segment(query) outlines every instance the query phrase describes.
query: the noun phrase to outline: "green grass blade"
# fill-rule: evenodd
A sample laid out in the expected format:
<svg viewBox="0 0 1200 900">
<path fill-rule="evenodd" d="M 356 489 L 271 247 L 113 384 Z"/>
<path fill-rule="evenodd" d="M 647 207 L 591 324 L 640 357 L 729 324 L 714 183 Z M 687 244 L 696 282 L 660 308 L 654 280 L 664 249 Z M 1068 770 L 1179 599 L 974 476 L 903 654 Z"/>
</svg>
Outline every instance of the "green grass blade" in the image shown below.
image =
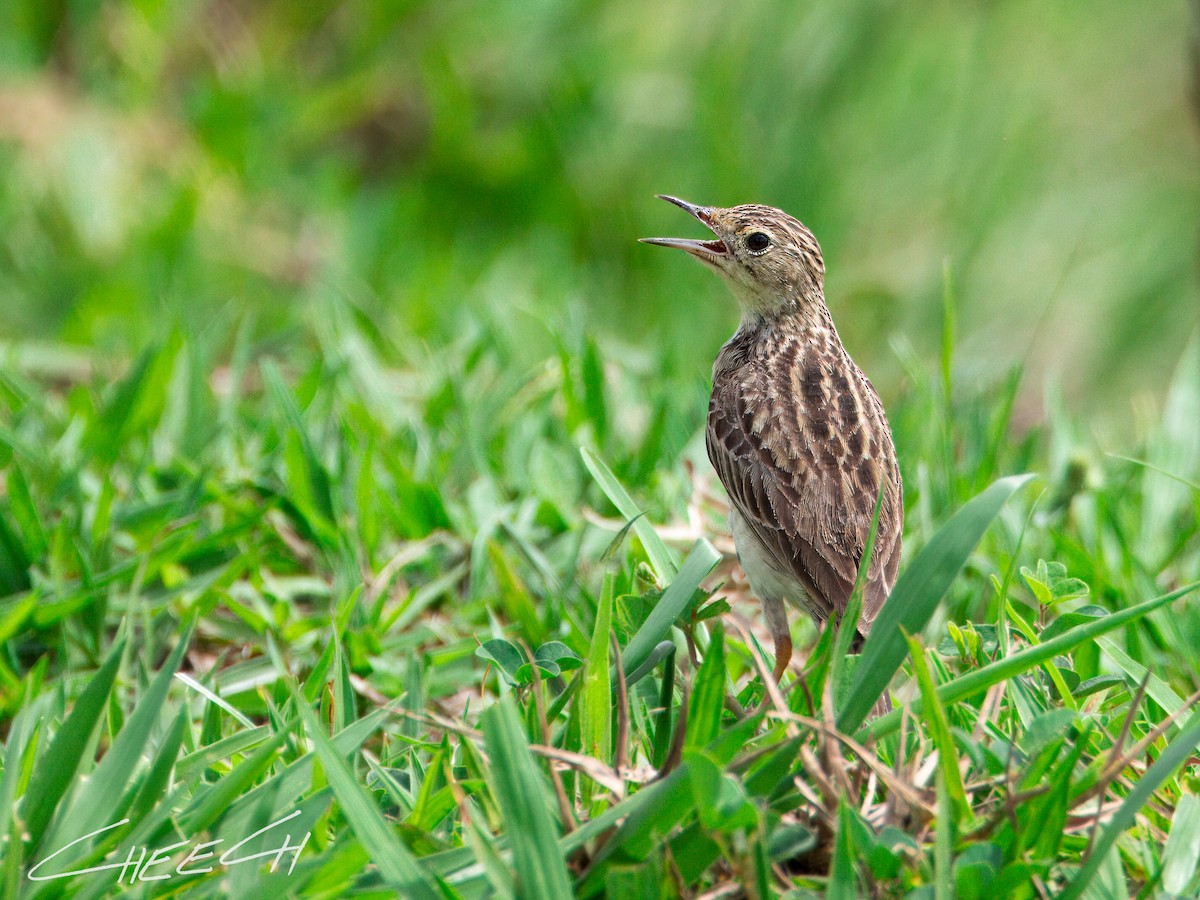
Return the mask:
<svg viewBox="0 0 1200 900">
<path fill-rule="evenodd" d="M 1184 700 L 1164 681 L 1122 650 L 1115 640 L 1107 636 L 1098 638 L 1097 642 L 1104 654 L 1110 658 L 1115 665 L 1128 675 L 1134 684 L 1140 684 L 1144 678 L 1146 682 L 1146 694 L 1168 713 L 1177 713 L 1184 707 Z M 1176 722 L 1175 729 L 1180 727 Z"/>
<path fill-rule="evenodd" d="M 853 837 L 853 812 L 843 797 L 839 802 L 838 811 L 838 825 L 826 894 L 826 900 L 854 900 L 861 896 L 857 883 Z"/>
<path fill-rule="evenodd" d="M 838 728 L 846 733 L 857 729 L 883 693 L 908 652 L 903 632 L 918 634 L 929 621 L 942 597 L 1008 498 L 1031 479 L 1031 474 L 999 479 L 955 513 L 939 530 L 903 572 L 876 620 L 866 641 L 856 671 L 856 681 L 838 716 Z"/>
<path fill-rule="evenodd" d="M 1200 588 L 1200 582 L 1195 582 L 1137 605 L 1077 626 L 1048 641 L 1029 647 L 944 683 L 937 688 L 937 696 L 944 705 L 982 691 L 995 684 L 1028 670 L 1055 656 L 1068 652 L 1087 641 L 1126 625 Z M 899 727 L 902 710 L 894 710 L 860 729 L 856 736 L 860 739 L 877 738 L 896 731 Z M 918 699 L 912 704 L 912 711 L 918 714 L 922 712 L 922 702 Z"/>
<path fill-rule="evenodd" d="M 223 710 L 250 730 L 255 727 L 253 722 L 234 706 L 193 678 L 185 673 L 177 672 L 174 677 L 204 697 L 209 702 Z"/>
<path fill-rule="evenodd" d="M 1082 895 L 1118 839 L 1133 824 L 1137 814 L 1167 778 L 1188 760 L 1200 743 L 1200 715 L 1193 715 L 1186 728 L 1165 747 L 1154 762 L 1134 784 L 1133 788 L 1093 844 L 1083 865 L 1074 875 L 1062 896 L 1063 900 L 1072 900 Z"/>
<path fill-rule="evenodd" d="M 579 896 L 589 896 L 594 882 L 602 882 L 605 861 L 614 856 L 620 859 L 645 859 L 664 834 L 668 833 L 696 809 L 696 798 L 692 788 L 692 775 L 686 760 L 665 778 L 648 786 L 569 835 L 560 848 L 565 852 L 570 852 L 591 838 L 614 826 L 616 830 L 595 855 L 591 872 L 580 886 Z"/>
<path fill-rule="evenodd" d="M 674 719 L 673 714 L 675 675 L 673 656 L 665 667 L 659 688 L 658 712 L 654 716 L 651 762 L 657 768 L 661 767 L 666 759 L 674 731 Z"/>
<path fill-rule="evenodd" d="M 713 631 L 709 647 L 696 675 L 694 687 L 689 701 L 688 718 L 685 728 L 685 747 L 705 747 L 713 741 L 719 733 L 724 706 L 726 670 L 723 628 L 718 626 Z"/>
<path fill-rule="evenodd" d="M 623 666 L 626 673 L 634 673 L 669 632 L 671 627 L 693 597 L 700 584 L 720 559 L 720 553 L 703 537 L 692 548 L 682 566 L 642 625 L 630 641 L 623 654 Z"/>
<path fill-rule="evenodd" d="M 954 900 L 953 886 L 952 857 L 954 816 L 949 792 L 947 788 L 943 767 L 939 766 L 936 776 L 937 817 L 934 850 L 934 900 Z"/>
<path fill-rule="evenodd" d="M 1200 858 L 1200 796 L 1188 793 L 1182 796 L 1176 806 L 1172 819 L 1171 827 L 1163 854 L 1161 884 L 1164 891 L 1173 895 L 1183 895 L 1196 873 Z"/>
<path fill-rule="evenodd" d="M 177 760 L 175 764 L 175 779 L 184 782 L 201 777 L 204 771 L 221 760 L 233 755 L 247 752 L 271 737 L 271 727 L 264 725 L 241 730 L 205 745 Z"/>
<path fill-rule="evenodd" d="M 947 795 L 954 808 L 956 822 L 969 822 L 972 818 L 959 766 L 958 757 L 945 710 L 938 699 L 935 685 L 924 650 L 918 637 L 908 637 L 907 641 L 921 695 L 924 701 L 924 717 L 938 752 L 938 763 Z M 939 829 L 946 826 L 946 822 L 938 822 Z"/>
<path fill-rule="evenodd" d="M 24 797 L 22 806 L 25 817 L 24 827 L 29 836 L 30 848 L 35 848 L 60 801 L 75 777 L 82 760 L 82 756 L 105 709 L 119 668 L 126 641 L 122 639 L 115 643 L 108 656 L 81 693 L 44 755 L 38 761 Z M 10 774 L 7 765 L 4 774 Z"/>
<path fill-rule="evenodd" d="M 668 656 L 675 652 L 675 644 L 668 639 L 659 642 L 651 651 L 649 655 L 644 659 L 640 665 L 626 676 L 627 687 L 631 687 L 649 674 Z"/>
<path fill-rule="evenodd" d="M 1072 696 L 1059 669 L 1051 659 L 1040 664 L 1053 683 L 1063 704 L 1071 709 L 1078 709 L 1078 704 Z M 1036 632 L 1020 615 L 1010 600 L 1004 605 L 1009 619 L 1030 645 L 1037 645 L 1040 641 Z"/>
<path fill-rule="evenodd" d="M 255 829 L 248 825 L 266 809 L 274 816 L 281 812 L 292 798 L 312 788 L 315 754 L 311 752 L 304 755 L 244 794 L 231 806 L 221 822 L 221 829 L 231 834 L 236 833 L 248 834 Z M 336 734 L 331 739 L 336 752 L 343 757 L 356 753 L 364 742 L 378 729 L 390 714 L 388 710 L 380 707 L 343 731 Z"/>
<path fill-rule="evenodd" d="M 609 650 L 615 577 L 610 573 L 604 579 L 584 675 L 584 686 L 580 702 L 580 710 L 583 752 L 607 763 L 611 762 L 612 752 L 611 746 L 613 699 L 609 667 Z"/>
<path fill-rule="evenodd" d="M 1023 845 L 1032 848 L 1032 859 L 1047 859 L 1056 858 L 1064 837 L 1069 801 L 1071 797 L 1071 782 L 1077 763 L 1087 748 L 1091 728 L 1085 724 L 1083 733 L 1073 742 L 1070 749 L 1043 781 L 1049 788 L 1042 797 L 1034 799 L 1028 807 L 1030 828 L 1022 836 Z"/>
<path fill-rule="evenodd" d="M 283 442 L 293 499 L 314 529 L 328 542 L 336 544 L 336 519 L 331 478 L 320 458 L 304 424 L 300 407 L 276 365 L 268 359 L 260 367 L 269 394 L 287 426 Z"/>
<path fill-rule="evenodd" d="M 294 721 L 285 725 L 247 757 L 242 760 L 215 782 L 206 784 L 194 795 L 191 803 L 178 817 L 182 830 L 189 835 L 210 827 L 243 794 L 251 788 L 275 760 L 279 749 L 295 726 Z"/>
<path fill-rule="evenodd" d="M 387 884 L 405 897 L 433 900 L 442 896 L 428 871 L 398 837 L 386 821 L 367 790 L 361 783 L 312 710 L 303 700 L 297 689 L 292 689 L 293 697 L 307 733 L 332 789 L 350 826 Z"/>
<path fill-rule="evenodd" d="M 174 649 L 139 700 L 134 712 L 125 722 L 108 751 L 71 804 L 70 813 L 54 831 L 54 846 L 64 846 L 75 838 L 88 833 L 109 823 L 130 777 L 139 763 L 152 734 L 160 719 L 169 688 L 190 642 L 194 624 L 190 623 L 183 629 Z"/>
<path fill-rule="evenodd" d="M 679 569 L 674 552 L 667 547 L 620 482 L 603 461 L 589 448 L 581 447 L 580 451 L 585 465 L 608 498 L 626 519 L 633 522 L 633 527 L 645 549 L 651 565 L 660 583 L 667 583 Z"/>
<path fill-rule="evenodd" d="M 529 898 L 571 897 L 572 891 L 565 863 L 558 846 L 558 830 L 551 815 L 549 786 L 539 773 L 529 748 L 511 695 L 506 695 L 482 715 L 481 723 L 485 742 L 491 761 L 492 786 L 511 841 L 519 896 Z"/>
<path fill-rule="evenodd" d="M 152 765 L 144 778 L 129 812 L 129 816 L 132 821 L 138 821 L 145 817 L 156 804 L 160 803 L 168 788 L 173 770 L 189 723 L 189 711 L 185 704 L 177 713 L 164 739 L 158 746 Z"/>
</svg>

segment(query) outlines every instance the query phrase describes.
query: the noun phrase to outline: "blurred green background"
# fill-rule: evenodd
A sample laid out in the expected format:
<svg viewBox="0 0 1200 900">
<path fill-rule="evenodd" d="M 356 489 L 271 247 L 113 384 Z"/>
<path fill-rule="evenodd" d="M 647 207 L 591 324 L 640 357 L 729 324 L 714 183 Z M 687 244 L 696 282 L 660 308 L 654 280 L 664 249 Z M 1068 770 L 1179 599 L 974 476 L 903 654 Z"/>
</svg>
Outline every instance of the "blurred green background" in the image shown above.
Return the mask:
<svg viewBox="0 0 1200 900">
<path fill-rule="evenodd" d="M 465 333 L 486 329 L 529 365 L 555 352 L 562 334 L 598 334 L 606 353 L 663 354 L 682 383 L 701 382 L 737 314 L 713 277 L 679 255 L 635 244 L 639 235 L 695 235 L 697 224 L 652 196 L 663 191 L 706 203 L 768 202 L 792 212 L 812 227 L 827 253 L 829 301 L 847 344 L 888 400 L 904 391 L 903 359 L 938 357 L 945 272 L 957 297 L 960 379 L 990 378 L 1025 359 L 1029 365 L 1018 421 L 1039 417 L 1046 377 L 1060 381 L 1076 406 L 1118 423 L 1160 393 L 1195 327 L 1200 170 L 1190 92 L 1189 9 L 1181 3 L 857 2 L 698 4 L 693 1 L 251 2 L 244 0 L 6 0 L 0 13 L 0 340 L 22 347 L 76 345 L 121 358 L 175 328 L 227 342 L 248 313 L 258 338 L 284 348 L 318 328 L 330 305 L 351 307 L 377 324 L 401 364 L 415 365 Z"/>
</svg>

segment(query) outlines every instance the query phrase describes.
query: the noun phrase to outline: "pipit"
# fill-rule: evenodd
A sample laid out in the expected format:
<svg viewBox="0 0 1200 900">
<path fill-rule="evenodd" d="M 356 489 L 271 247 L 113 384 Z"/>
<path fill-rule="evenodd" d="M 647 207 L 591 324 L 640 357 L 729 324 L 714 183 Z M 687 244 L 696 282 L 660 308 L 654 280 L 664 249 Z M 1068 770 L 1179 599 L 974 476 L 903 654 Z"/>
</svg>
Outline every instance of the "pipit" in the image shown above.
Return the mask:
<svg viewBox="0 0 1200 900">
<path fill-rule="evenodd" d="M 765 619 L 775 645 L 774 677 L 781 678 L 793 654 L 786 604 L 797 606 L 820 624 L 845 612 L 858 572 L 882 483 L 883 493 L 876 538 L 863 592 L 863 610 L 852 647 L 859 648 L 895 582 L 900 557 L 903 511 L 901 482 L 890 428 L 876 390 L 844 349 L 824 299 L 824 264 L 818 242 L 803 224 L 778 209 L 757 204 L 722 208 L 699 206 L 673 197 L 660 196 L 690 213 L 712 231 L 716 240 L 648 238 L 643 242 L 682 249 L 718 272 L 734 293 L 741 310 L 740 326 L 716 357 L 706 431 L 707 454 L 731 500 L 730 525 L 741 565 L 763 605 Z"/>
</svg>

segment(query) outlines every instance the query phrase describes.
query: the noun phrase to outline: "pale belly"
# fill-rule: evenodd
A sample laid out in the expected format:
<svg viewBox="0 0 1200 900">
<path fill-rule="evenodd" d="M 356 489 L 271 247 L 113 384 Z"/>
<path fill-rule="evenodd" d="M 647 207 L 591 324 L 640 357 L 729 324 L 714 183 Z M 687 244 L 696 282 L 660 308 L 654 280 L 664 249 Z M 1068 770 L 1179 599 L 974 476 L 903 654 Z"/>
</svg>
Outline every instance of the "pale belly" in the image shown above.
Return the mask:
<svg viewBox="0 0 1200 900">
<path fill-rule="evenodd" d="M 739 513 L 735 510 L 730 511 L 730 525 L 740 564 L 745 572 L 754 593 L 762 600 L 769 619 L 781 613 L 771 609 L 781 601 L 800 609 L 819 622 L 824 620 L 823 612 L 810 599 L 803 586 L 791 574 L 778 571 L 772 563 L 770 556 Z"/>
</svg>

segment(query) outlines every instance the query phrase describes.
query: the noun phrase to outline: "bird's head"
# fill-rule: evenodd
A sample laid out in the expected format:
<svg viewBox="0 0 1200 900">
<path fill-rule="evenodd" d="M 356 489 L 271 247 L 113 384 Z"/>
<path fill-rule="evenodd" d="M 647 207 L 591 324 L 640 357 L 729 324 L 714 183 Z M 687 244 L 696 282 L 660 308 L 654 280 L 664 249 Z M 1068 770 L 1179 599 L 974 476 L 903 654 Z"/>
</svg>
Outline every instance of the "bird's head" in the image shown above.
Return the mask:
<svg viewBox="0 0 1200 900">
<path fill-rule="evenodd" d="M 663 199 L 684 209 L 708 227 L 716 237 L 713 241 L 672 238 L 643 238 L 641 242 L 682 249 L 718 271 L 730 287 L 746 315 L 766 317 L 823 304 L 824 265 L 819 245 L 810 231 L 800 222 L 778 209 L 761 205 L 744 205 L 727 208 L 699 206 L 671 196 L 659 195 Z"/>
</svg>

